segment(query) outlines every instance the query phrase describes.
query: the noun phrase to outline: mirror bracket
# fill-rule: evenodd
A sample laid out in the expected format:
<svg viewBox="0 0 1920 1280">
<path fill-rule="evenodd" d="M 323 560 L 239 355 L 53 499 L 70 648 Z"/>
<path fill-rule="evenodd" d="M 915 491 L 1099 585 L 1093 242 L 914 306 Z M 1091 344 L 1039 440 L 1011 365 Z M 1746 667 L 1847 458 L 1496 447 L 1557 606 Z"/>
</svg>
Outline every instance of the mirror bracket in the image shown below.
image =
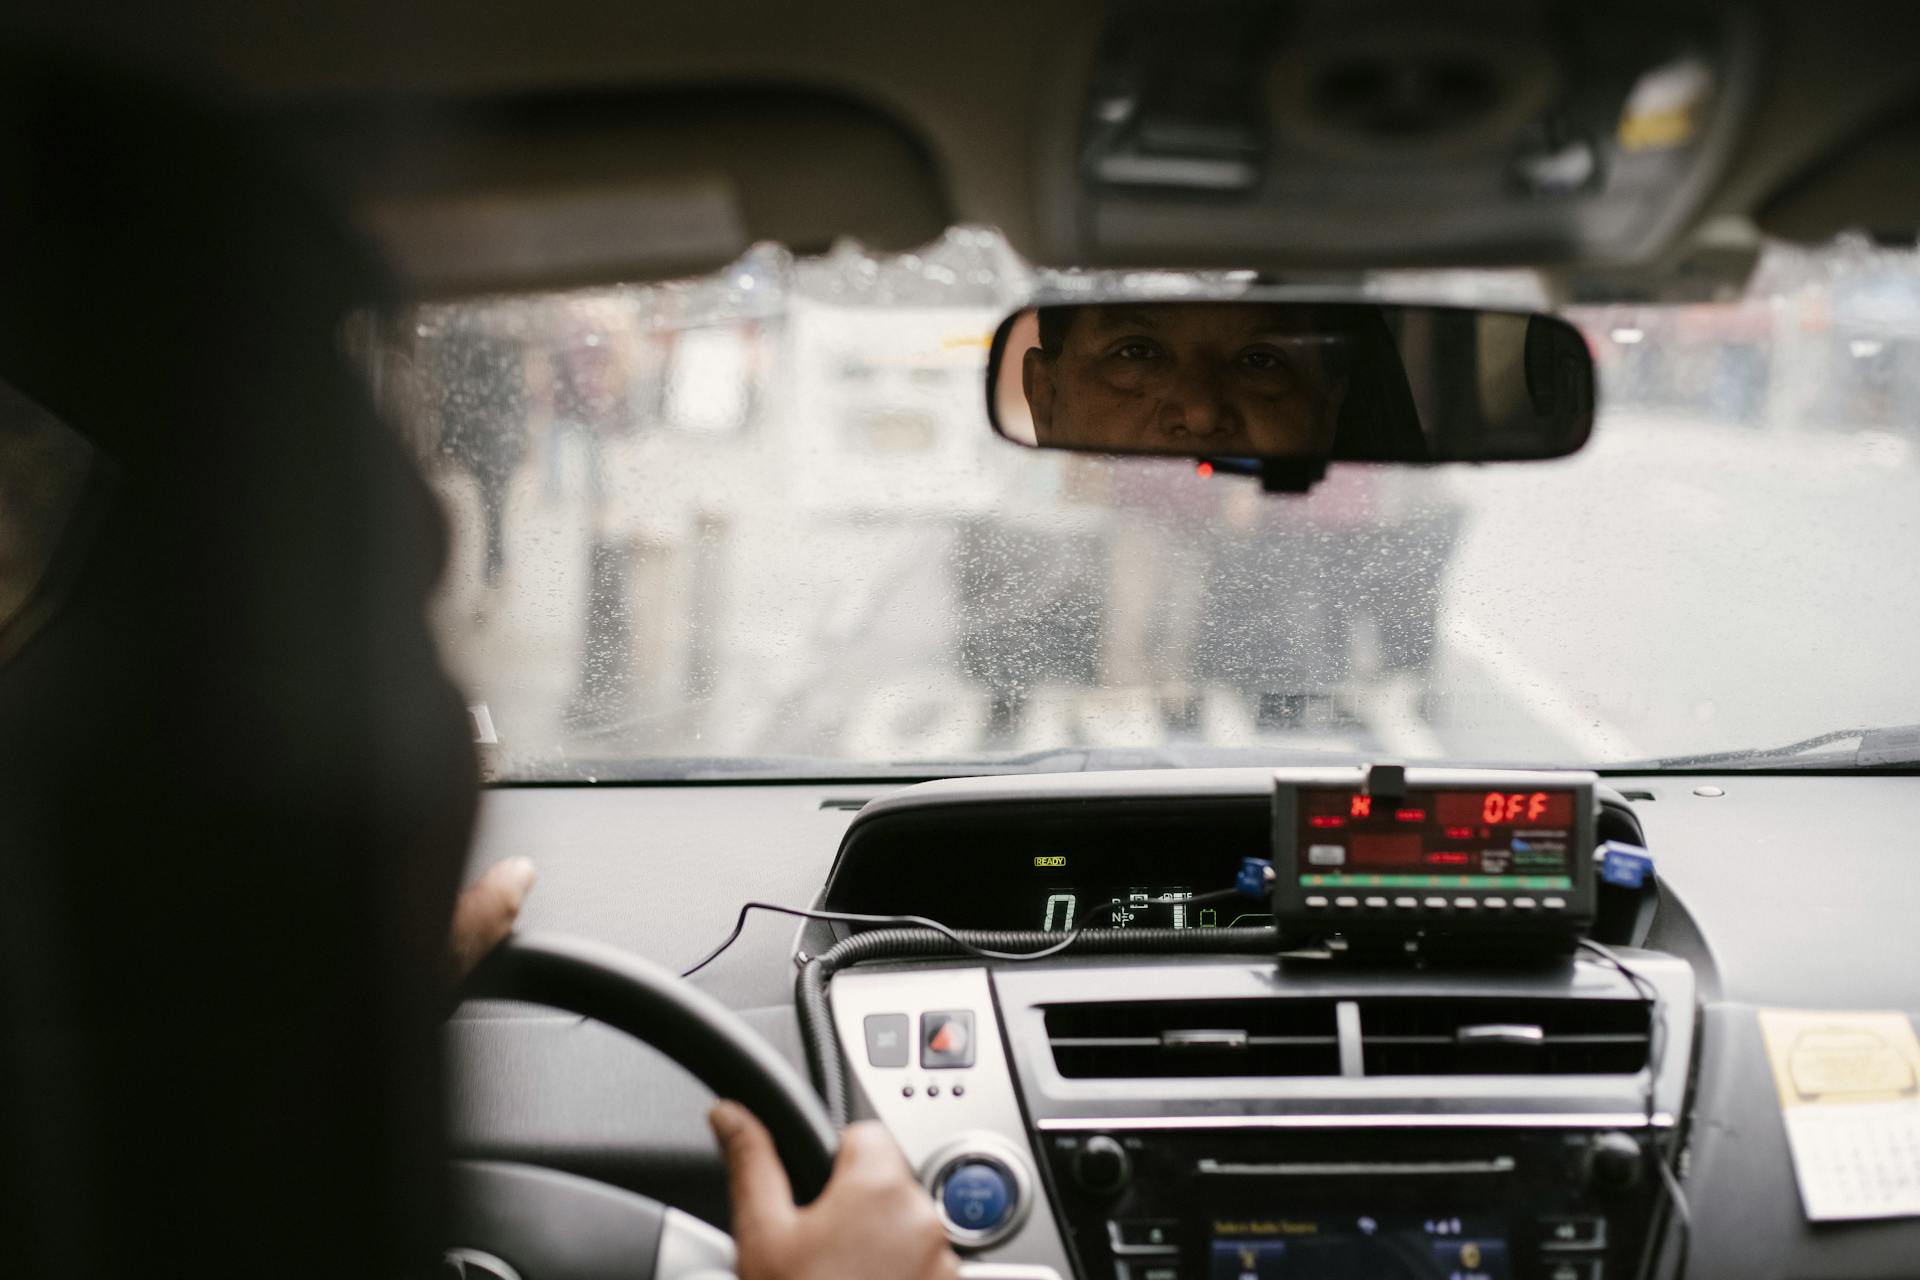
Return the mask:
<svg viewBox="0 0 1920 1280">
<path fill-rule="evenodd" d="M 1328 464 L 1325 458 L 1276 459 L 1262 459 L 1259 472 L 1262 489 L 1267 493 L 1288 494 L 1305 494 L 1325 477 Z"/>
<path fill-rule="evenodd" d="M 1265 491 L 1287 494 L 1308 493 L 1326 474 L 1321 461 L 1418 464 L 1558 458 L 1586 444 L 1594 418 L 1594 361 L 1583 334 L 1566 320 L 1543 313 L 1248 294 L 1234 299 L 1077 300 L 1029 305 L 997 326 L 987 361 L 988 418 L 1000 436 L 1027 447 L 1105 454 L 1198 458 L 1213 470 L 1260 475 Z"/>
</svg>

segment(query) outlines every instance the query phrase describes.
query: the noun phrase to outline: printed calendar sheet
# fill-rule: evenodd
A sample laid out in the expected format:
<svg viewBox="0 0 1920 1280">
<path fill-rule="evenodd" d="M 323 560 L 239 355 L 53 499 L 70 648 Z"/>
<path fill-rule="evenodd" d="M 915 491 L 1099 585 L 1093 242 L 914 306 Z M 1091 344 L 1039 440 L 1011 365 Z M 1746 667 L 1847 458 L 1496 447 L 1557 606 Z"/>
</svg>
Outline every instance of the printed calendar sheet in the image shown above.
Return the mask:
<svg viewBox="0 0 1920 1280">
<path fill-rule="evenodd" d="M 1920 1043 L 1905 1013 L 1761 1010 L 1759 1016 L 1779 1093 L 1798 1184 L 1808 1219 L 1818 1221 L 1920 1216 Z"/>
</svg>

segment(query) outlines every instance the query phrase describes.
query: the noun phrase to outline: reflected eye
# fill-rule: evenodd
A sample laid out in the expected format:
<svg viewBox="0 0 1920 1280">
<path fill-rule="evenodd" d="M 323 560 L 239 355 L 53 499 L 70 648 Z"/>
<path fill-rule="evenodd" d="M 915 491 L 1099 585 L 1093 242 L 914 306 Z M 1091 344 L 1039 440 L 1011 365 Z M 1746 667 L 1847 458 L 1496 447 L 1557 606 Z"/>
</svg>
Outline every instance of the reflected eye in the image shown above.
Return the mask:
<svg viewBox="0 0 1920 1280">
<path fill-rule="evenodd" d="M 1137 361 L 1151 359 L 1158 355 L 1158 347 L 1150 341 L 1138 339 L 1131 339 L 1122 343 L 1114 349 L 1112 354 L 1119 359 L 1129 361 Z"/>
<path fill-rule="evenodd" d="M 1287 362 L 1279 353 L 1269 348 L 1252 348 L 1243 352 L 1240 357 L 1240 363 L 1245 367 L 1258 372 L 1270 372 L 1282 370 L 1287 367 Z"/>
</svg>

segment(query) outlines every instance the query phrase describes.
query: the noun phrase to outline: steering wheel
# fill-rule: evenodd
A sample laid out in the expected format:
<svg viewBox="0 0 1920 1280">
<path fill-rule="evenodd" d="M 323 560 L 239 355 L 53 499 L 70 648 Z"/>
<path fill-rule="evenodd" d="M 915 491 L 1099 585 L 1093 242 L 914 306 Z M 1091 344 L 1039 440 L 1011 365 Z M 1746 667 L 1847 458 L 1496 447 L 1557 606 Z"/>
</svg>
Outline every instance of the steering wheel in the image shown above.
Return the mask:
<svg viewBox="0 0 1920 1280">
<path fill-rule="evenodd" d="M 556 935 L 514 935 L 479 965 L 461 992 L 464 998 L 494 998 L 530 1002 L 589 1017 L 630 1035 L 666 1055 L 714 1091 L 747 1107 L 768 1127 L 799 1200 L 810 1201 L 826 1183 L 838 1140 L 821 1103 L 797 1071 L 732 1011 L 662 966 L 598 943 Z M 475 1280 L 681 1280 L 732 1275 L 732 1246 L 725 1234 L 674 1208 L 604 1183 L 535 1166 L 495 1161 L 458 1161 L 453 1166 L 454 1245 L 448 1252 L 449 1274 Z"/>
</svg>

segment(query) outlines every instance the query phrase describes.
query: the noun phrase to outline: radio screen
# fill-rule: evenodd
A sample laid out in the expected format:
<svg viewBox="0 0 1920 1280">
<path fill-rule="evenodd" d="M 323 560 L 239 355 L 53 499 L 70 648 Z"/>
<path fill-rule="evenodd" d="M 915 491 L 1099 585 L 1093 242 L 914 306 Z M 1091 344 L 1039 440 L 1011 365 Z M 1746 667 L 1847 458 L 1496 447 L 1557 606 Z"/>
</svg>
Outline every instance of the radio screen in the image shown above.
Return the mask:
<svg viewBox="0 0 1920 1280">
<path fill-rule="evenodd" d="M 1411 790 L 1404 799 L 1390 801 L 1344 789 L 1300 790 L 1297 871 L 1300 886 L 1317 889 L 1379 889 L 1571 890 L 1576 809 L 1574 792 L 1566 790 Z"/>
<path fill-rule="evenodd" d="M 1505 1236 L 1495 1221 L 1475 1218 L 1387 1215 L 1328 1218 L 1274 1217 L 1215 1222 L 1211 1243 L 1209 1280 L 1511 1280 L 1510 1262 Z"/>
</svg>

